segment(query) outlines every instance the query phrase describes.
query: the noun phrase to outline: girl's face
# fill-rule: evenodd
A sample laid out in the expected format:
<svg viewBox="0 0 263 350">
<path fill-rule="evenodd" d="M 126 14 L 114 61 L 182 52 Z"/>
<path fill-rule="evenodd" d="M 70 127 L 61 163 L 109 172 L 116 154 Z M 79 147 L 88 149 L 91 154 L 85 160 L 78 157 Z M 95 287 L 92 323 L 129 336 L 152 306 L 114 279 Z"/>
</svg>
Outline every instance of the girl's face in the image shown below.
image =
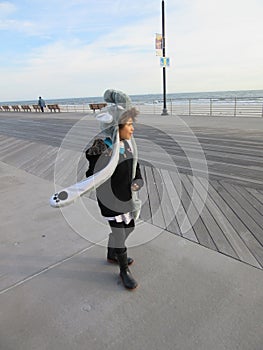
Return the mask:
<svg viewBox="0 0 263 350">
<path fill-rule="evenodd" d="M 123 140 L 130 140 L 133 134 L 134 130 L 133 123 L 133 119 L 131 118 L 130 117 L 127 121 L 119 131 L 120 139 Z"/>
</svg>

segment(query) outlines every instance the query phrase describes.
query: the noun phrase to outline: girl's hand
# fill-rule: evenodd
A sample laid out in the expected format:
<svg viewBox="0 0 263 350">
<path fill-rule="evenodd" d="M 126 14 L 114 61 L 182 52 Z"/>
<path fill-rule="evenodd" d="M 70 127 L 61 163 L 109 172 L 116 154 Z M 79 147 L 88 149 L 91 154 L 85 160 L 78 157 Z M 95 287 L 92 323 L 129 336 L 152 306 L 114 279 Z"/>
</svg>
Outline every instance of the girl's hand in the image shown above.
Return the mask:
<svg viewBox="0 0 263 350">
<path fill-rule="evenodd" d="M 136 182 L 133 182 L 131 186 L 131 190 L 133 191 L 137 191 L 141 188 L 140 187 Z"/>
</svg>

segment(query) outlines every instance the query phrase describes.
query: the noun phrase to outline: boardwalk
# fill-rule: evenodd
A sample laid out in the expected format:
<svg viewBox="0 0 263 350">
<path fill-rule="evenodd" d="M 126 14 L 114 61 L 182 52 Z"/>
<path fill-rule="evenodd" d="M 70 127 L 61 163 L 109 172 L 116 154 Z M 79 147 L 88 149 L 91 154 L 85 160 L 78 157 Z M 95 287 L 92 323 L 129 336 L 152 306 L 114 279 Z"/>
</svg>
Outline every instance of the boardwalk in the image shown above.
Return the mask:
<svg viewBox="0 0 263 350">
<path fill-rule="evenodd" d="M 258 268 L 263 268 L 263 136 L 263 131 L 253 131 L 223 128 L 195 127 L 192 134 L 184 127 L 171 128 L 166 126 L 156 127 L 140 124 L 136 132 L 141 164 L 145 185 L 140 194 L 143 203 L 141 218 L 167 231 L 208 248 Z M 90 141 L 98 131 L 96 122 L 91 119 L 75 128 L 73 137 L 66 137 L 67 133 L 76 122 L 74 118 L 67 117 L 52 118 L 43 116 L 39 117 L 32 115 L 25 117 L 19 115 L 10 117 L 2 112 L 0 120 L 0 160 L 49 181 L 53 181 L 58 152 L 63 152 L 64 163 L 56 174 L 56 183 L 62 185 L 70 185 L 74 179 L 74 168 L 78 169 L 77 180 L 84 179 L 87 163 L 83 155 L 83 145 Z M 205 156 L 206 164 L 202 158 L 202 151 Z M 94 198 L 94 192 L 89 197 Z M 200 144 L 200 151 L 196 148 Z"/>
</svg>

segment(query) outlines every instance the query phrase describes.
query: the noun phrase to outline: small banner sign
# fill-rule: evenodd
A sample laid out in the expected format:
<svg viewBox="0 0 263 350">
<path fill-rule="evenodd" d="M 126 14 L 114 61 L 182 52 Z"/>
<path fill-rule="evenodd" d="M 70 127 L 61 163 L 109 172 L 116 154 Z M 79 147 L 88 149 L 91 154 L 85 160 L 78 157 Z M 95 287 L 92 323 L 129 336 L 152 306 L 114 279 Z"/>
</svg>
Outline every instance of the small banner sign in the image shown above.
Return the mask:
<svg viewBox="0 0 263 350">
<path fill-rule="evenodd" d="M 155 45 L 156 50 L 160 50 L 159 49 L 161 50 L 163 48 L 162 43 L 162 34 L 157 34 L 156 32 Z"/>
<path fill-rule="evenodd" d="M 161 57 L 160 60 L 160 66 L 163 67 L 170 67 L 170 58 L 168 57 Z"/>
<path fill-rule="evenodd" d="M 162 34 L 160 34 L 156 33 L 155 42 L 156 56 L 160 56 L 162 55 L 163 43 Z"/>
</svg>

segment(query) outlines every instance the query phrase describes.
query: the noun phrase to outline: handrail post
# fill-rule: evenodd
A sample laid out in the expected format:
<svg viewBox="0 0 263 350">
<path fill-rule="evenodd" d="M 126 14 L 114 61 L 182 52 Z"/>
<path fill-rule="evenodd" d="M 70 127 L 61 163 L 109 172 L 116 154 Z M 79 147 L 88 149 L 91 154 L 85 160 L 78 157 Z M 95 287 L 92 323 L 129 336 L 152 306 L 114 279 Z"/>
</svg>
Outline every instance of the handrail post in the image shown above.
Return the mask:
<svg viewBox="0 0 263 350">
<path fill-rule="evenodd" d="M 171 116 L 173 114 L 172 111 L 173 113 L 172 108 L 172 98 L 168 99 L 170 102 L 170 110 Z"/>
</svg>

